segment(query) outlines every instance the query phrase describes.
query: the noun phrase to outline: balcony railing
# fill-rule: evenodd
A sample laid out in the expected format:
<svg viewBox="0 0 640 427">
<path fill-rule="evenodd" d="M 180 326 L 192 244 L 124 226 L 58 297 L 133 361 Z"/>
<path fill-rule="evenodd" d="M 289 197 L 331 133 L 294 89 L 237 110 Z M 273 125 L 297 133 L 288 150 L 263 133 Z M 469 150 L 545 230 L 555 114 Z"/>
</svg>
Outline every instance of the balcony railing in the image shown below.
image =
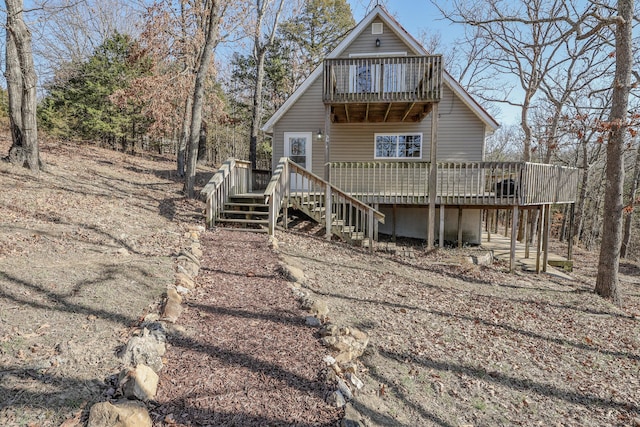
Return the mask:
<svg viewBox="0 0 640 427">
<path fill-rule="evenodd" d="M 328 103 L 413 102 L 437 102 L 441 100 L 442 80 L 442 58 L 440 54 L 430 56 L 413 56 L 328 59 L 324 61 L 324 81 L 323 102 Z"/>
<path fill-rule="evenodd" d="M 532 205 L 554 203 L 570 203 L 576 200 L 579 175 L 576 168 L 520 162 L 438 162 L 437 167 L 436 204 L 459 205 L 494 206 Z M 332 184 L 366 203 L 405 204 L 429 204 L 429 180 L 431 164 L 427 162 L 404 162 L 331 162 L 330 167 L 330 180 Z"/>
</svg>

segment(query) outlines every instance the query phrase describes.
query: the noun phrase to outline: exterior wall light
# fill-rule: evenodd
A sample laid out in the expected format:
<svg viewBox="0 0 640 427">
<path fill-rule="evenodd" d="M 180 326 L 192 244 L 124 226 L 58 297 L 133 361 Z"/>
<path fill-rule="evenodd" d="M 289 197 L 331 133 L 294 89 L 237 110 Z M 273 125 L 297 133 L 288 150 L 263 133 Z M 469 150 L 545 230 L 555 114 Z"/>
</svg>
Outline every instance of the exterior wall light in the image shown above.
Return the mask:
<svg viewBox="0 0 640 427">
<path fill-rule="evenodd" d="M 317 140 L 321 140 L 323 138 L 323 134 L 321 129 L 318 129 L 316 136 Z"/>
<path fill-rule="evenodd" d="M 375 46 L 378 47 L 382 46 L 381 45 L 381 42 L 379 38 L 377 38 L 375 42 Z"/>
</svg>

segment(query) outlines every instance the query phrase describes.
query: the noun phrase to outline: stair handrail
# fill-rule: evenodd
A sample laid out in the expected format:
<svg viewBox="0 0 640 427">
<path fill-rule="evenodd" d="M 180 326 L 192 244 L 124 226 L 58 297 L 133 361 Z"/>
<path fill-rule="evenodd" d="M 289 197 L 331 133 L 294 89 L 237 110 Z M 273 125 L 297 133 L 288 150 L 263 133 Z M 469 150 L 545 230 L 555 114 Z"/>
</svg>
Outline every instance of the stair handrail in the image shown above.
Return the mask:
<svg viewBox="0 0 640 427">
<path fill-rule="evenodd" d="M 269 205 L 268 230 L 268 234 L 272 236 L 274 234 L 278 216 L 283 204 L 289 193 L 289 162 L 287 157 L 282 157 L 274 170 L 270 181 L 264 193 L 265 201 Z"/>
<path fill-rule="evenodd" d="M 220 167 L 214 175 L 203 188 L 200 193 L 201 198 L 205 200 L 206 204 L 205 218 L 207 227 L 210 228 L 215 225 L 215 219 L 222 210 L 229 197 L 250 191 L 251 181 L 251 166 L 250 162 L 232 158 L 228 158 Z"/>
<path fill-rule="evenodd" d="M 375 220 L 383 224 L 385 220 L 385 215 L 374 208 L 347 193 L 310 171 L 306 169 L 287 158 L 287 163 L 290 173 L 285 174 L 288 176 L 292 173 L 297 173 L 304 179 L 315 181 L 319 186 L 325 190 L 325 194 L 326 224 L 325 224 L 327 238 L 331 235 L 333 219 L 331 218 L 332 206 L 332 199 L 334 195 L 348 203 L 358 211 L 366 215 L 368 219 L 366 226 L 368 232 L 368 236 L 370 243 L 370 250 L 373 250 L 374 232 Z"/>
</svg>

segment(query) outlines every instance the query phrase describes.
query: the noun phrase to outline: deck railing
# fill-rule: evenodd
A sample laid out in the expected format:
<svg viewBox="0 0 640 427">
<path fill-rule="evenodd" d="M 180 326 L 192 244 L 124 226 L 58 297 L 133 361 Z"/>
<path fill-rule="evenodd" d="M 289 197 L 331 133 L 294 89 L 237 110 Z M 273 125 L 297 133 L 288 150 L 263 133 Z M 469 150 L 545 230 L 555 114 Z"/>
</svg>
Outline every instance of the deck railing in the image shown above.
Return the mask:
<svg viewBox="0 0 640 427">
<path fill-rule="evenodd" d="M 432 55 L 430 56 L 407 56 L 327 59 L 324 62 L 324 81 L 323 102 L 328 103 L 377 102 L 411 102 L 424 101 L 437 102 L 441 99 L 442 83 L 442 55 Z"/>
<path fill-rule="evenodd" d="M 385 215 L 360 200 L 345 192 L 295 163 L 288 159 L 288 165 L 291 177 L 290 188 L 291 197 L 298 202 L 298 207 L 316 219 L 324 219 L 327 238 L 332 234 L 338 235 L 347 241 L 363 241 L 368 239 L 371 250 L 375 239 L 375 227 L 377 222 L 384 223 Z"/>
<path fill-rule="evenodd" d="M 237 194 L 248 193 L 251 189 L 251 166 L 250 162 L 238 160 L 231 158 L 224 162 L 211 179 L 200 192 L 201 196 L 206 201 L 206 223 L 209 228 L 214 225 L 215 219 L 223 208 L 229 197 Z"/>
<path fill-rule="evenodd" d="M 578 172 L 576 168 L 520 162 L 437 162 L 436 203 L 454 205 L 530 205 L 550 203 L 569 203 L 575 201 L 577 194 Z M 335 186 L 367 203 L 404 204 L 427 204 L 429 200 L 429 180 L 431 164 L 427 162 L 400 162 L 330 162 L 330 180 Z"/>
<path fill-rule="evenodd" d="M 268 232 L 271 236 L 275 233 L 275 228 L 279 215 L 280 210 L 285 206 L 286 209 L 285 201 L 289 191 L 289 162 L 287 157 L 282 157 L 279 162 L 264 193 L 265 197 L 265 202 L 267 202 L 269 207 L 269 219 Z M 286 211 L 284 224 L 286 224 Z"/>
</svg>

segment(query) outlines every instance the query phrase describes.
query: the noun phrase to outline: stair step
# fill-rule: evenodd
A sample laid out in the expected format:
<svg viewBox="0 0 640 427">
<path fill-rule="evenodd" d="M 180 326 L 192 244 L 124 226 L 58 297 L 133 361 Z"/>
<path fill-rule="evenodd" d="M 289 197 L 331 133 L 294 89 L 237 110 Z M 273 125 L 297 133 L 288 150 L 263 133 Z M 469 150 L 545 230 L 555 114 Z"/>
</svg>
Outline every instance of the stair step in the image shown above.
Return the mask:
<svg viewBox="0 0 640 427">
<path fill-rule="evenodd" d="M 264 216 L 268 216 L 270 212 L 266 211 L 246 210 L 240 210 L 226 209 L 219 213 L 222 215 L 228 214 L 233 215 L 247 215 Z"/>
<path fill-rule="evenodd" d="M 262 203 L 249 203 L 231 202 L 227 202 L 226 204 L 225 202 L 225 207 L 229 206 L 230 207 L 253 207 L 251 208 L 259 207 L 268 209 L 269 205 Z"/>
<path fill-rule="evenodd" d="M 218 218 L 215 222 L 230 223 L 245 224 L 268 225 L 268 219 L 252 219 L 230 218 Z"/>
</svg>

